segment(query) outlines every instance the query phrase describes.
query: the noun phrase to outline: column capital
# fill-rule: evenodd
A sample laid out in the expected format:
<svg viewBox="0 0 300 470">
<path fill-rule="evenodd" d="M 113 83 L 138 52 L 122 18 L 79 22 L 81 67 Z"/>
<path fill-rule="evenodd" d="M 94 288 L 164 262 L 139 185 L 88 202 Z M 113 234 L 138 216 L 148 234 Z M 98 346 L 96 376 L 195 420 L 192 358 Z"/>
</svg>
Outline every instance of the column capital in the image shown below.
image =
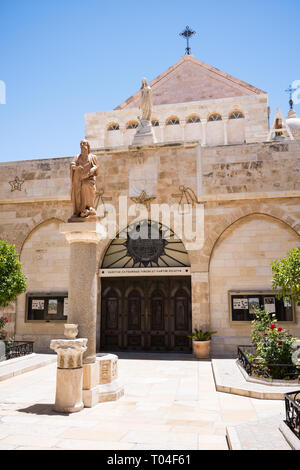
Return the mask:
<svg viewBox="0 0 300 470">
<path fill-rule="evenodd" d="M 66 238 L 69 243 L 97 243 L 107 237 L 107 232 L 104 225 L 99 222 L 92 221 L 90 222 L 85 222 L 65 223 L 60 225 L 60 233 L 65 234 Z"/>
</svg>

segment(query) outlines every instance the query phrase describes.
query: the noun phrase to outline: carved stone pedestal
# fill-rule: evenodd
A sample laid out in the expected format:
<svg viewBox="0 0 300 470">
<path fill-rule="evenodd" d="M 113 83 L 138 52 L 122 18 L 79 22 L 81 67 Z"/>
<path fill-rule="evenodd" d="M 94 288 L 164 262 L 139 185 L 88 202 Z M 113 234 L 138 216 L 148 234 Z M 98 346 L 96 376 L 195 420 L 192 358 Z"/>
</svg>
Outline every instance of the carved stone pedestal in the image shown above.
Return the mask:
<svg viewBox="0 0 300 470">
<path fill-rule="evenodd" d="M 114 401 L 120 398 L 124 393 L 124 388 L 120 383 L 118 379 L 118 356 L 111 354 L 102 354 L 96 358 L 96 362 L 92 364 L 84 364 L 83 369 L 84 369 L 83 378 L 83 401 L 85 407 L 92 407 L 101 402 Z"/>
<path fill-rule="evenodd" d="M 133 146 L 151 145 L 151 144 L 155 143 L 155 138 L 151 121 L 145 120 L 141 120 L 133 140 L 132 145 Z"/>
<path fill-rule="evenodd" d="M 58 354 L 57 371 L 56 396 L 54 410 L 58 412 L 69 413 L 77 412 L 83 409 L 84 405 L 82 398 L 83 378 L 82 356 L 86 349 L 87 339 L 60 339 L 56 340 L 51 340 L 50 347 Z"/>
</svg>

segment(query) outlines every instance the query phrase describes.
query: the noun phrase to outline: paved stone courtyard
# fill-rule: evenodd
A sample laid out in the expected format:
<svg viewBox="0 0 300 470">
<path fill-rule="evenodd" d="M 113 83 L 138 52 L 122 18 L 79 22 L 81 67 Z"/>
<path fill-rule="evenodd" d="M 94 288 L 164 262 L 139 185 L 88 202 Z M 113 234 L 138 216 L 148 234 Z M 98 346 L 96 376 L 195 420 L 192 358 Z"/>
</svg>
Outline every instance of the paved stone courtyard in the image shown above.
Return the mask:
<svg viewBox="0 0 300 470">
<path fill-rule="evenodd" d="M 229 449 L 226 438 L 226 427 L 241 425 L 240 429 L 244 437 L 246 422 L 255 429 L 256 421 L 278 422 L 284 417 L 284 402 L 280 400 L 262 400 L 223 393 L 216 390 L 210 361 L 198 361 L 188 354 L 163 354 L 119 353 L 119 375 L 125 386 L 125 396 L 116 402 L 101 403 L 91 409 L 85 408 L 82 412 L 68 415 L 61 415 L 51 411 L 55 400 L 56 364 L 52 364 L 0 382 L 0 450 L 25 449 L 70 449 L 121 450 L 219 450 Z M 273 446 L 280 448 L 285 445 L 274 429 L 272 440 Z M 261 436 L 259 446 L 254 445 L 254 449 L 263 447 Z M 253 449 L 253 442 L 248 440 L 247 445 Z M 273 438 L 276 433 L 278 444 Z M 268 442 L 268 434 L 264 438 Z"/>
</svg>

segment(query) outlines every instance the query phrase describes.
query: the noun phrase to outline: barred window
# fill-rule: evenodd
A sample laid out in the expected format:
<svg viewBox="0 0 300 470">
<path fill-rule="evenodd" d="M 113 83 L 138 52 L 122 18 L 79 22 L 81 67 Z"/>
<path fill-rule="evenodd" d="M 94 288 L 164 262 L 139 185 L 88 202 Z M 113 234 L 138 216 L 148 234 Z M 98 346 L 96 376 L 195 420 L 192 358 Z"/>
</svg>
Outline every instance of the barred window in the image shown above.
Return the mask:
<svg viewBox="0 0 300 470">
<path fill-rule="evenodd" d="M 197 115 L 192 115 L 188 117 L 186 121 L 188 124 L 193 123 L 199 123 L 200 121 L 200 117 Z"/>
<path fill-rule="evenodd" d="M 214 113 L 210 115 L 208 119 L 209 122 L 216 121 L 221 121 L 222 119 L 221 115 L 217 113 Z"/>
<path fill-rule="evenodd" d="M 136 129 L 138 126 L 138 122 L 136 121 L 129 121 L 126 125 L 126 129 Z"/>
<path fill-rule="evenodd" d="M 244 114 L 240 111 L 234 111 L 230 113 L 229 118 L 230 119 L 237 119 L 244 118 Z"/>
<path fill-rule="evenodd" d="M 173 117 L 169 117 L 166 121 L 166 125 L 179 125 L 179 118 L 175 116 L 171 116 Z"/>
<path fill-rule="evenodd" d="M 119 130 L 119 124 L 117 123 L 112 123 L 108 125 L 107 130 L 110 131 Z"/>
</svg>

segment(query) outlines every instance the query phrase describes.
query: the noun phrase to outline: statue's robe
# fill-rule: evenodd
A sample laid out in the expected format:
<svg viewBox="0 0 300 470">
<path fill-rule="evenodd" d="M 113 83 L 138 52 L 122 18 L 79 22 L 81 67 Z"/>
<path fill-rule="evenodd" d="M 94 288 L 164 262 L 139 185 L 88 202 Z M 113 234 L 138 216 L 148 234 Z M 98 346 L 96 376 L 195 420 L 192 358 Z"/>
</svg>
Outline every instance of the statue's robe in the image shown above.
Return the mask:
<svg viewBox="0 0 300 470">
<path fill-rule="evenodd" d="M 97 159 L 95 155 L 89 154 L 88 156 L 88 160 L 84 161 L 80 153 L 75 159 L 73 163 L 77 166 L 81 166 L 84 167 L 77 170 L 73 170 L 71 165 L 71 198 L 73 205 L 73 214 L 80 217 L 80 213 L 86 209 L 94 208 L 95 195 L 96 191 L 96 180 L 97 170 L 94 176 L 87 177 L 91 169 L 95 167 L 98 169 Z"/>
</svg>

